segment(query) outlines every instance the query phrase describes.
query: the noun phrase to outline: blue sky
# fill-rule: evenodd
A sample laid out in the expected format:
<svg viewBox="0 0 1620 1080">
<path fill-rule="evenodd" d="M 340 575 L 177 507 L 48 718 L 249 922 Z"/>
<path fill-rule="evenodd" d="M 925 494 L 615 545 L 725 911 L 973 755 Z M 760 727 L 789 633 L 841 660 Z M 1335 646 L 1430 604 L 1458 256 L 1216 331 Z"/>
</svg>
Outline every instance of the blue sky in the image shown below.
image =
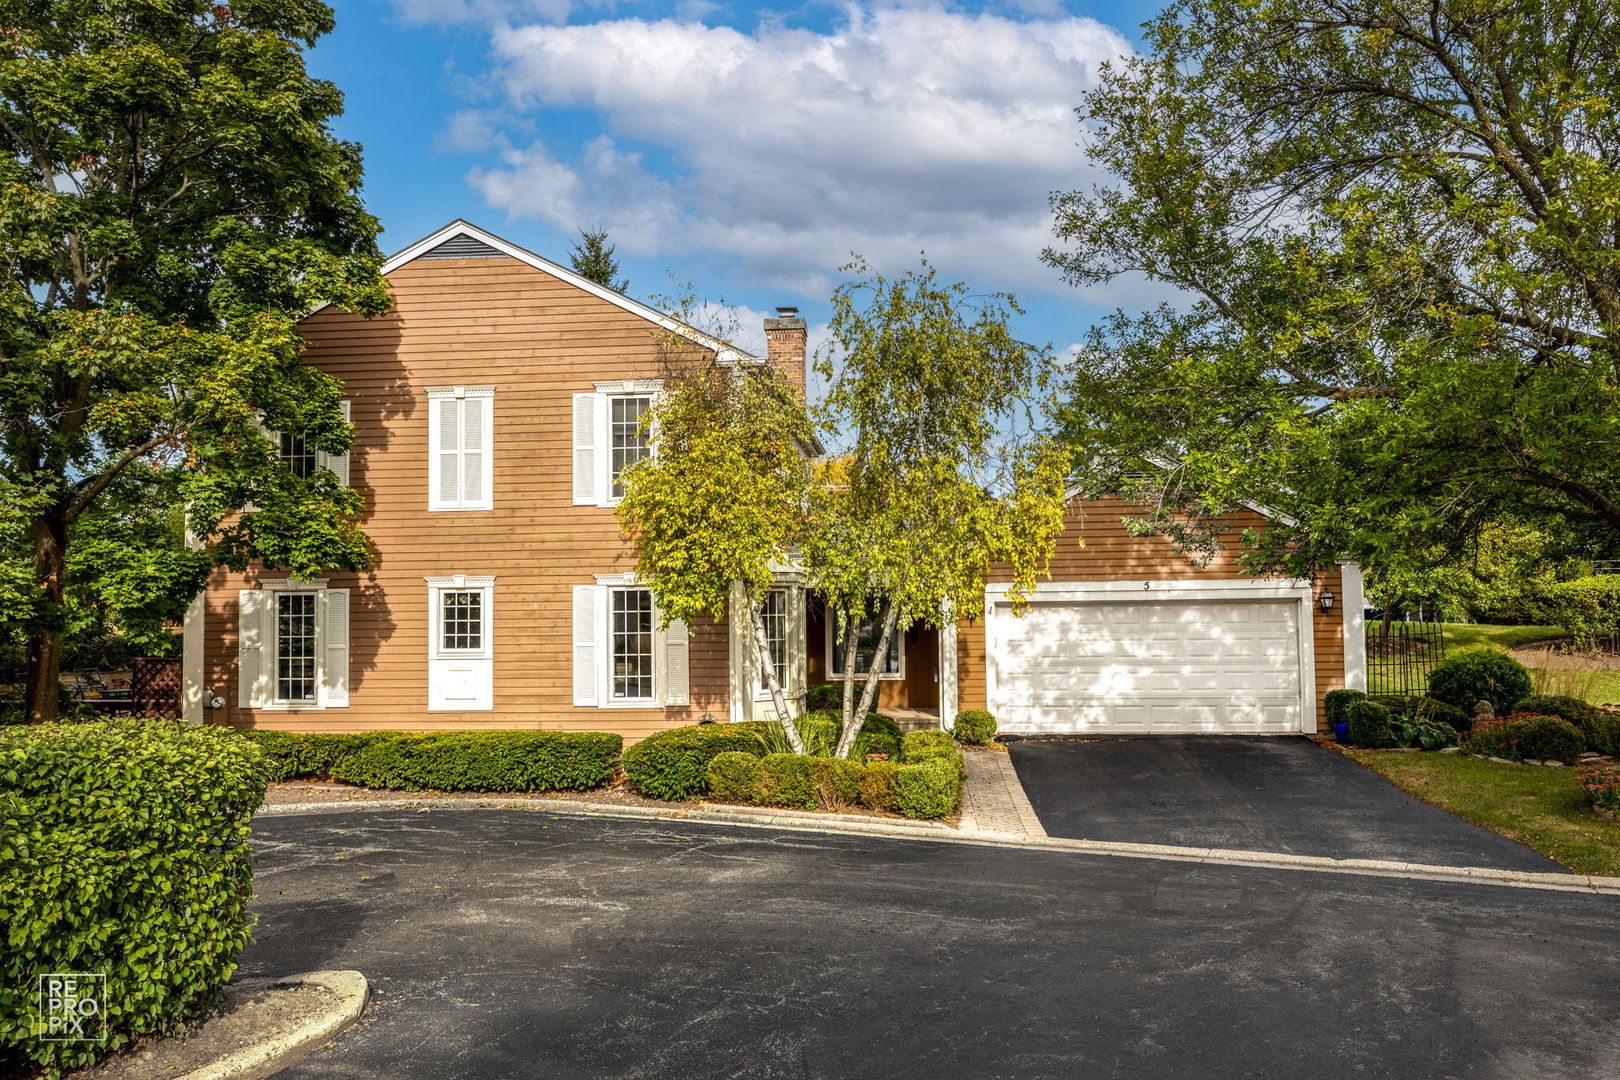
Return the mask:
<svg viewBox="0 0 1620 1080">
<path fill-rule="evenodd" d="M 383 249 L 393 251 L 458 216 L 563 263 L 579 225 L 607 227 L 635 297 L 673 294 L 689 281 L 699 296 L 741 307 L 739 343 L 748 346 L 760 316 L 780 304 L 797 304 L 815 326 L 825 320 L 839 266 L 857 251 L 884 273 L 915 265 L 922 250 L 948 276 L 987 291 L 1013 291 L 1028 310 L 1020 334 L 1063 350 L 1109 307 L 1140 307 L 1149 295 L 1130 282 L 1086 295 L 1062 283 L 1037 257 L 1050 238 L 1049 191 L 1087 186 L 1096 179 L 1079 149 L 1072 109 L 1102 61 L 1132 50 L 1153 8 L 1129 3 L 1034 0 L 982 6 L 822 4 L 770 9 L 706 0 L 642 3 L 606 0 L 341 0 L 337 28 L 310 56 L 311 71 L 341 87 L 348 103 L 337 132 L 365 146 L 367 204 L 384 225 Z"/>
</svg>

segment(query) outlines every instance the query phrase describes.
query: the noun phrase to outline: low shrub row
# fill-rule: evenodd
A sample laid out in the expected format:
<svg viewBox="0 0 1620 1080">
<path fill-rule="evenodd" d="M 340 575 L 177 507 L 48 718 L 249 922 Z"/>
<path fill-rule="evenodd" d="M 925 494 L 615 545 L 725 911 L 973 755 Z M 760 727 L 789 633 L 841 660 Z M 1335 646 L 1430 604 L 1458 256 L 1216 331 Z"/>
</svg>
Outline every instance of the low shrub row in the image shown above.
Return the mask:
<svg viewBox="0 0 1620 1080">
<path fill-rule="evenodd" d="M 142 1037 L 162 1034 L 207 1009 L 236 969 L 238 954 L 251 938 L 247 905 L 252 893 L 250 817 L 263 799 L 268 772 L 263 754 L 249 741 L 227 729 L 154 720 L 105 720 L 100 722 L 0 728 L 0 964 L 0 1074 L 43 1069 L 50 1075 L 91 1062 Z M 36 1010 L 38 976 L 66 971 L 103 974 L 105 1037 L 98 1041 L 49 1041 Z"/>
<path fill-rule="evenodd" d="M 859 761 L 781 753 L 762 753 L 758 748 L 728 749 L 714 754 L 706 765 L 705 778 L 707 793 L 716 800 L 753 805 L 836 810 L 858 805 L 920 819 L 947 817 L 959 807 L 963 774 L 961 754 L 948 732 L 920 731 L 905 735 L 898 760 Z M 721 741 L 718 736 L 708 736 L 711 745 Z M 743 725 L 712 725 L 716 727 L 739 727 Z"/>
<path fill-rule="evenodd" d="M 1461 747 L 1465 752 L 1519 761 L 1524 759 L 1573 763 L 1586 748 L 1586 739 L 1582 731 L 1572 723 L 1559 717 L 1530 714 L 1513 714 L 1509 716 L 1476 721 L 1473 730 L 1462 740 Z"/>
<path fill-rule="evenodd" d="M 529 791 L 589 789 L 611 781 L 622 746 L 622 736 L 593 732 L 531 731 L 486 731 L 429 733 L 381 732 L 350 734 L 250 731 L 245 733 L 270 759 L 273 780 L 318 776 L 374 788 L 417 789 L 444 791 Z"/>
</svg>

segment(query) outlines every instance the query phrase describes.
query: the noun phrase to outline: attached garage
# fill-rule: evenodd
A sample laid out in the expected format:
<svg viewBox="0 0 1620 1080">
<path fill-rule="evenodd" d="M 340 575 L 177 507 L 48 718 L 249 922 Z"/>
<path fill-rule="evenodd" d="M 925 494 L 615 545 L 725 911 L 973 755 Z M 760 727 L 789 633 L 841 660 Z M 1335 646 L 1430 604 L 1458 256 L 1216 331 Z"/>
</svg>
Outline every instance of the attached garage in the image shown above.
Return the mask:
<svg viewBox="0 0 1620 1080">
<path fill-rule="evenodd" d="M 1148 582 L 1044 585 L 1021 615 L 1006 598 L 1005 587 L 992 586 L 987 600 L 988 704 L 1005 731 L 1036 733 L 1286 733 L 1316 728 L 1307 689 L 1315 686 L 1309 625 L 1310 586 L 1250 580 L 1218 583 Z"/>
</svg>

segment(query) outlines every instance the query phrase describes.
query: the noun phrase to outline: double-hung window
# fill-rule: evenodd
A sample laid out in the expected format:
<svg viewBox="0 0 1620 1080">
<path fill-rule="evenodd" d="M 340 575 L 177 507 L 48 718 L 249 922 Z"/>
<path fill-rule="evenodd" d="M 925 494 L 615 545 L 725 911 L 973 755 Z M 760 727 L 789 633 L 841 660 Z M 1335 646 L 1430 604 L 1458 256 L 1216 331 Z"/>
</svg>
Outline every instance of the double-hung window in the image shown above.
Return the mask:
<svg viewBox="0 0 1620 1080">
<path fill-rule="evenodd" d="M 493 506 L 493 386 L 454 386 L 428 388 L 429 470 L 429 511 L 490 510 Z"/>
<path fill-rule="evenodd" d="M 864 675 L 871 673 L 883 627 L 882 619 L 874 617 L 862 621 L 858 629 L 855 674 Z M 880 677 L 897 679 L 903 677 L 903 652 L 900 644 L 904 633 L 903 627 L 897 625 L 890 639 L 888 648 L 879 667 Z M 843 630 L 836 625 L 837 620 L 830 617 L 827 621 L 828 653 L 831 658 L 832 677 L 843 678 L 846 669 Z"/>
<path fill-rule="evenodd" d="M 280 592 L 275 594 L 275 624 L 274 661 L 275 701 L 280 704 L 297 705 L 313 705 L 317 702 L 319 640 L 317 608 L 318 596 L 317 592 Z"/>
<path fill-rule="evenodd" d="M 653 441 L 645 421 L 663 384 L 657 380 L 629 380 L 597 383 L 595 392 L 574 394 L 572 410 L 572 454 L 573 504 L 613 507 L 624 497 L 624 472 L 653 453 Z"/>
<path fill-rule="evenodd" d="M 652 594 L 644 588 L 612 588 L 610 592 L 610 663 L 609 696 L 614 702 L 653 701 L 655 694 L 654 614 Z"/>
<path fill-rule="evenodd" d="M 428 680 L 428 707 L 430 711 L 483 711 L 493 709 L 493 606 L 495 577 L 459 575 L 427 578 L 429 619 Z"/>
<path fill-rule="evenodd" d="M 772 665 L 775 671 L 779 686 L 786 690 L 789 686 L 788 675 L 789 627 L 787 590 L 773 589 L 766 593 L 761 606 L 761 617 Z M 760 693 L 768 692 L 769 686 L 765 672 L 761 670 L 759 680 Z"/>
<path fill-rule="evenodd" d="M 334 473 L 341 484 L 347 485 L 349 481 L 349 454 L 334 455 L 317 450 L 304 435 L 282 431 L 271 431 L 266 428 L 265 433 L 275 446 L 279 458 L 292 474 L 300 479 L 309 479 L 320 469 L 324 468 Z M 339 405 L 345 422 L 350 421 L 350 401 L 344 400 Z"/>
</svg>

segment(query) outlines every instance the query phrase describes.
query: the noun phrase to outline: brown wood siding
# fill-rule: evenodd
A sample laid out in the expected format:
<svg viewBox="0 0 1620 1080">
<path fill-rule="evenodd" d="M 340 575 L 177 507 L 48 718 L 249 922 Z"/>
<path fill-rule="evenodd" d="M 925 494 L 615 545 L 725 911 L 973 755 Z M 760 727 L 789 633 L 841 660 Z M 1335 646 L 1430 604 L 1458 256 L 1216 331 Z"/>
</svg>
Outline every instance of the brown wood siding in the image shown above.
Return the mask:
<svg viewBox="0 0 1620 1080">
<path fill-rule="evenodd" d="M 1210 579 L 1231 579 L 1244 576 L 1237 562 L 1243 530 L 1264 525 L 1265 518 L 1247 510 L 1232 516 L 1232 529 L 1222 538 L 1227 547 L 1202 568 L 1172 550 L 1166 538 L 1132 536 L 1120 520 L 1136 511 L 1130 503 L 1115 498 L 1085 502 L 1077 501 L 1070 511 L 1064 533 L 1060 536 L 1051 565 L 1051 580 L 1063 582 Z M 1342 630 L 1343 604 L 1325 616 L 1313 602 L 1312 609 L 1318 728 L 1324 723 L 1320 700 L 1327 691 L 1344 686 L 1344 656 Z M 985 641 L 982 620 L 962 621 L 958 630 L 959 708 L 986 708 Z M 1315 595 L 1327 588 L 1342 596 L 1339 569 L 1335 567 L 1316 582 Z M 1011 580 L 1004 568 L 991 573 L 991 581 Z"/>
<path fill-rule="evenodd" d="M 350 706 L 319 711 L 246 710 L 237 708 L 237 589 L 256 584 L 259 574 L 215 573 L 208 595 L 204 684 L 227 702 L 210 720 L 237 726 L 313 730 L 435 730 L 504 727 L 618 731 L 632 739 L 712 713 L 727 716 L 727 637 L 724 625 L 694 625 L 691 643 L 691 707 L 663 709 L 589 708 L 572 706 L 571 587 L 634 568 L 634 556 L 612 509 L 572 505 L 571 394 L 592 391 L 594 382 L 657 377 L 660 366 L 651 323 L 513 258 L 417 260 L 389 274 L 397 310 L 376 321 L 328 308 L 303 322 L 308 362 L 344 380 L 357 437 L 350 459 L 350 482 L 367 496 L 364 527 L 376 549 L 375 567 L 363 575 L 329 575 L 330 587 L 351 587 Z M 464 713 L 427 711 L 427 576 L 494 575 L 494 710 Z M 493 510 L 428 512 L 428 386 L 495 385 Z"/>
</svg>

